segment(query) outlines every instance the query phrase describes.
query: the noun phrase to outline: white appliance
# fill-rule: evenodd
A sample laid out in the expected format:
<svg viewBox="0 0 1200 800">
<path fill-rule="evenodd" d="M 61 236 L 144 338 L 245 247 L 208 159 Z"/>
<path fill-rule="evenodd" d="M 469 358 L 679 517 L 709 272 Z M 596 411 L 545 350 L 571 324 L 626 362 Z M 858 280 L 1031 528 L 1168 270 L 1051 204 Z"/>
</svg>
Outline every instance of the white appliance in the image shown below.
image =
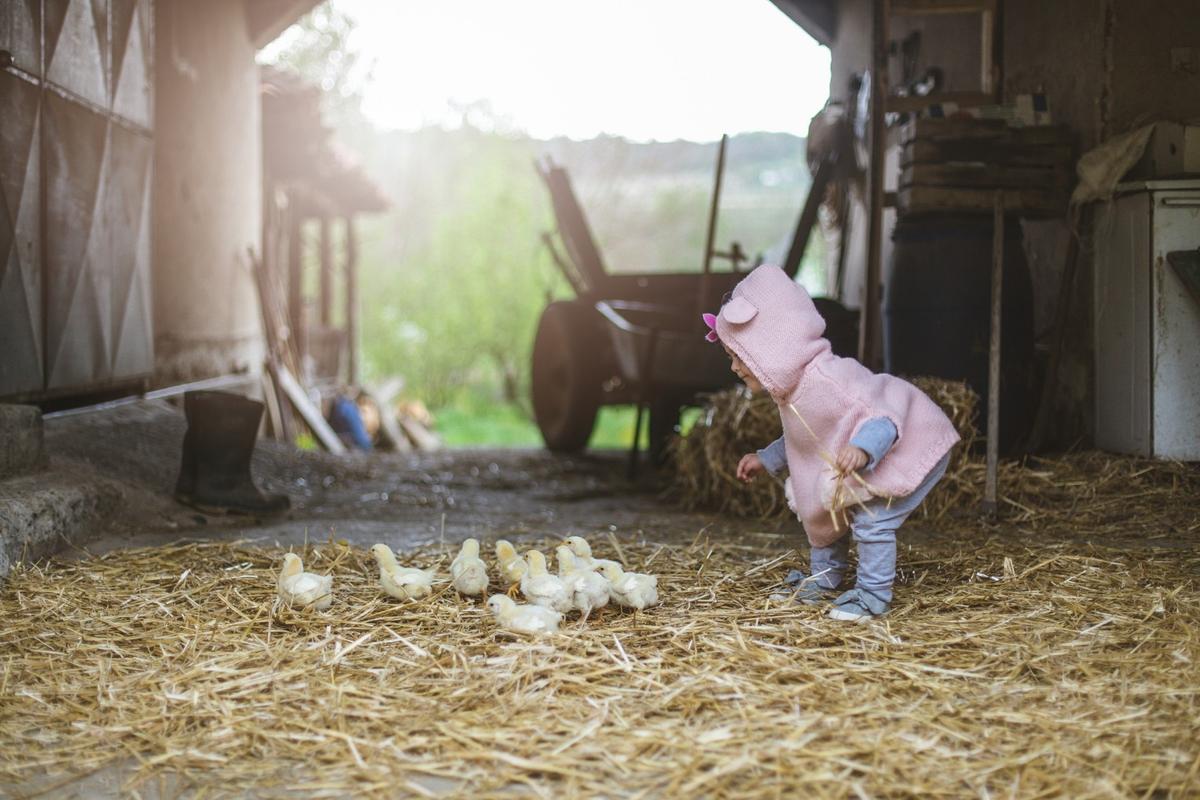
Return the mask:
<svg viewBox="0 0 1200 800">
<path fill-rule="evenodd" d="M 1168 254 L 1200 249 L 1200 179 L 1146 181 L 1119 185 L 1116 200 L 1098 210 L 1095 230 L 1094 331 L 1096 386 L 1096 445 L 1110 451 L 1191 461 L 1200 460 L 1200 303 L 1189 291 L 1168 259 Z"/>
</svg>

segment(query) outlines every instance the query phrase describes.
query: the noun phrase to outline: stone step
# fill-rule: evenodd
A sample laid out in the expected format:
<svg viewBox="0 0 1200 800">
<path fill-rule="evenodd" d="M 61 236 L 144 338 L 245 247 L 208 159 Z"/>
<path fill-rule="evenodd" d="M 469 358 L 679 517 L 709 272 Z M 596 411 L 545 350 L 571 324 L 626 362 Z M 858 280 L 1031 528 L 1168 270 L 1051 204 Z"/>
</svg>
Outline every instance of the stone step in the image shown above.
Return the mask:
<svg viewBox="0 0 1200 800">
<path fill-rule="evenodd" d="M 0 404 L 0 480 L 17 475 L 25 474 L 43 468 L 45 464 L 43 422 L 40 410 L 35 406 L 11 404 Z"/>
</svg>

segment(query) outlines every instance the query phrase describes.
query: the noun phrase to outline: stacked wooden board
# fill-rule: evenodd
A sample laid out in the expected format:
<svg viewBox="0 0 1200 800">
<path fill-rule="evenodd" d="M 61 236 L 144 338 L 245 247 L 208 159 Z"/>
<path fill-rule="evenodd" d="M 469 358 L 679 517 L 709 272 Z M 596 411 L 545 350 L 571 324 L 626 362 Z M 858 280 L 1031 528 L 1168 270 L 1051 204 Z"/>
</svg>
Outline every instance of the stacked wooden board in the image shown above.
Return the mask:
<svg viewBox="0 0 1200 800">
<path fill-rule="evenodd" d="M 901 170 L 896 204 L 900 214 L 918 214 L 934 212 L 992 212 L 996 190 L 1003 190 L 1005 211 L 1030 216 L 1059 216 L 1065 213 L 1073 179 L 1071 134 L 1065 126 L 1011 127 L 1003 120 L 965 118 L 957 119 L 916 119 L 901 130 Z"/>
</svg>

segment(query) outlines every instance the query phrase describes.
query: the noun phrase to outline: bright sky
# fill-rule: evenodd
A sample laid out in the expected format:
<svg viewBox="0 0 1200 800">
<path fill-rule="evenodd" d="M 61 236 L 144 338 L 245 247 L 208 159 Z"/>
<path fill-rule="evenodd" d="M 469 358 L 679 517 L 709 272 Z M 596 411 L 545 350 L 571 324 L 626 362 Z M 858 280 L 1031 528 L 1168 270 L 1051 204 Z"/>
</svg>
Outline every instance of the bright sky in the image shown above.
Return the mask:
<svg viewBox="0 0 1200 800">
<path fill-rule="evenodd" d="M 773 131 L 803 134 L 812 115 L 824 104 L 829 88 L 829 52 L 766 0 L 388 0 L 332 0 L 359 23 L 351 44 L 373 68 L 373 80 L 364 91 L 364 111 L 379 127 L 411 129 L 427 124 L 456 124 L 463 105 L 482 100 L 510 126 L 542 139 L 562 134 L 582 140 L 604 132 L 638 140 L 715 140 L 723 133 Z"/>
</svg>

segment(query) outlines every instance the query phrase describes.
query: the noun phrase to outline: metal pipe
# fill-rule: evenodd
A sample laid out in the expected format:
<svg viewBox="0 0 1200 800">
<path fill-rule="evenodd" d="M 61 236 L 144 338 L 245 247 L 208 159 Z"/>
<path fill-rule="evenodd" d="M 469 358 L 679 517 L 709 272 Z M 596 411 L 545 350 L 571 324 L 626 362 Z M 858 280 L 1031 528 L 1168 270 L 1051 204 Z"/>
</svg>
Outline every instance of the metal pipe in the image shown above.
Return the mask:
<svg viewBox="0 0 1200 800">
<path fill-rule="evenodd" d="M 1002 190 L 996 190 L 994 198 L 993 221 L 993 245 L 991 279 L 991 308 L 989 354 L 989 383 L 988 388 L 986 473 L 983 511 L 990 516 L 995 516 L 997 512 L 998 433 L 1000 404 L 1002 283 L 1004 251 L 1004 194 Z"/>
<path fill-rule="evenodd" d="M 258 376 L 246 373 L 216 377 L 162 388 L 140 394 L 128 396 L 96 404 L 52 412 L 43 414 L 43 419 L 63 418 L 107 410 L 147 400 L 157 400 L 179 395 L 190 391 L 217 390 L 248 383 L 256 380 Z"/>
</svg>

